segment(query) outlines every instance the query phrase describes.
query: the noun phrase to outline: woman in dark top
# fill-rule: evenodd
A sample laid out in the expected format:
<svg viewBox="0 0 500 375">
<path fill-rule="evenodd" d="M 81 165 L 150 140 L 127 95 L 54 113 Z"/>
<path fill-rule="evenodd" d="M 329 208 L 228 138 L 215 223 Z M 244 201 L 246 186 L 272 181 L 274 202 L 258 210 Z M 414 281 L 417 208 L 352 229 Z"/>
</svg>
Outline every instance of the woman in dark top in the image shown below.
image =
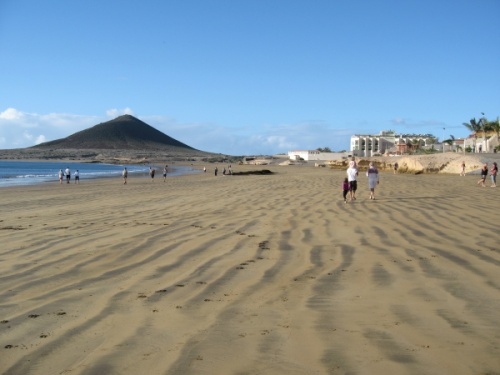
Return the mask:
<svg viewBox="0 0 500 375">
<path fill-rule="evenodd" d="M 487 176 L 488 172 L 488 166 L 486 162 L 483 166 L 483 168 L 481 170 L 481 179 L 477 182 L 478 186 L 480 184 L 483 186 L 481 187 L 485 187 L 485 180 Z"/>
</svg>

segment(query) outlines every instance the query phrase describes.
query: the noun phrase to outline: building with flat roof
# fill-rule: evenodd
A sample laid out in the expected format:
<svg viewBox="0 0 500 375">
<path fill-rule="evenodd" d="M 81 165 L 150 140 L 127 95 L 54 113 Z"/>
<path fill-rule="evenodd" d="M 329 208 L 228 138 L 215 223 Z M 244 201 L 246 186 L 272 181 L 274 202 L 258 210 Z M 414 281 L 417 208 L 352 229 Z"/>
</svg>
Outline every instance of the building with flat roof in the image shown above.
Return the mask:
<svg viewBox="0 0 500 375">
<path fill-rule="evenodd" d="M 317 150 L 294 150 L 288 152 L 289 159 L 299 161 L 299 160 L 308 161 L 322 161 L 337 160 L 348 156 L 348 153 L 342 152 L 321 152 Z"/>
<path fill-rule="evenodd" d="M 356 156 L 370 157 L 376 155 L 376 154 L 395 153 L 401 154 L 418 148 L 422 148 L 434 144 L 437 138 L 430 134 L 396 134 L 396 132 L 391 130 L 385 130 L 387 131 L 382 131 L 377 135 L 355 135 L 351 136 L 350 152 Z"/>
</svg>

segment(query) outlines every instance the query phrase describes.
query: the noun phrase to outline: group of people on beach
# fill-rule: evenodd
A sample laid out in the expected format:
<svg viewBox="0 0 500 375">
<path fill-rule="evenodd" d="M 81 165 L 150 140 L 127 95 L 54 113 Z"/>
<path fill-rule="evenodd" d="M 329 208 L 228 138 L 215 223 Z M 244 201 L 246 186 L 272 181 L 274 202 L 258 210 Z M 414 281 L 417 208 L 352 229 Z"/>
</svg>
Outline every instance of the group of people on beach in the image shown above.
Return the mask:
<svg viewBox="0 0 500 375">
<path fill-rule="evenodd" d="M 488 163 L 484 163 L 482 168 L 481 169 L 481 177 L 479 181 L 478 180 L 477 185 L 481 185 L 482 187 L 486 187 L 486 186 L 485 182 L 488 174 Z M 496 187 L 496 180 L 498 172 L 498 167 L 496 162 L 493 162 L 490 171 L 491 183 L 492 181 L 491 187 Z M 465 162 L 462 162 L 460 176 L 465 176 L 466 174 L 466 167 Z"/>
<path fill-rule="evenodd" d="M 122 172 L 123 184 L 127 184 L 128 175 L 128 171 L 126 167 L 125 166 Z M 155 168 L 151 167 L 149 169 L 149 175 L 151 179 L 152 182 L 154 182 L 154 179 L 156 171 Z M 165 165 L 163 169 L 163 181 L 166 182 L 167 175 L 168 169 L 168 165 Z"/>
<path fill-rule="evenodd" d="M 349 162 L 349 166 L 346 172 L 347 176 L 344 180 L 342 184 L 343 199 L 345 203 L 347 203 L 348 195 L 350 201 L 356 200 L 357 180 L 359 173 L 356 162 L 354 158 Z M 370 200 L 375 200 L 375 188 L 379 183 L 379 173 L 373 162 L 370 162 L 366 175 L 368 178 L 368 183 L 370 192 L 369 196 Z M 496 162 L 492 162 L 492 167 L 488 170 L 488 164 L 485 162 L 481 170 L 481 177 L 477 184 L 486 187 L 485 182 L 489 171 L 492 183 L 490 187 L 496 187 L 496 180 L 498 172 L 498 167 Z M 465 176 L 465 163 L 462 162 L 460 176 Z M 394 172 L 396 175 L 398 167 L 396 162 L 394 168 Z"/>
<path fill-rule="evenodd" d="M 482 187 L 486 187 L 485 183 L 488 173 L 488 164 L 486 163 L 485 162 L 481 170 L 481 177 L 479 181 L 478 180 L 477 185 L 481 185 Z M 490 171 L 491 183 L 492 181 L 491 187 L 496 187 L 496 179 L 498 172 L 498 167 L 496 162 L 493 162 Z"/>
<path fill-rule="evenodd" d="M 71 179 L 71 172 L 69 168 L 68 166 L 63 173 L 63 171 L 61 168 L 58 174 L 60 184 L 64 183 L 63 182 L 64 176 L 66 179 L 67 184 L 69 184 Z M 74 173 L 75 184 L 78 184 L 79 182 L 79 170 L 77 169 Z"/>
<path fill-rule="evenodd" d="M 356 200 L 357 180 L 359 173 L 356 162 L 354 159 L 349 162 L 349 166 L 347 170 L 347 176 L 344 180 L 342 184 L 343 198 L 345 203 L 347 203 L 347 197 L 349 194 L 349 200 L 351 201 Z M 373 162 L 370 162 L 366 175 L 368 178 L 368 182 L 370 193 L 370 200 L 375 200 L 375 188 L 379 183 L 379 173 L 376 167 Z"/>
</svg>

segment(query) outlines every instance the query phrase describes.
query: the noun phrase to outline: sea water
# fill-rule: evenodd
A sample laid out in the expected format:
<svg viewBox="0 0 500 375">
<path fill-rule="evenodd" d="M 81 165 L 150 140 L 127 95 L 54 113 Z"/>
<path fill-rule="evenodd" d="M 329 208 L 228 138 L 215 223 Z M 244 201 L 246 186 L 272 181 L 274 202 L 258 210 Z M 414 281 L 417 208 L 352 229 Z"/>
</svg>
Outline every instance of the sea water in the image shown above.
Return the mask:
<svg viewBox="0 0 500 375">
<path fill-rule="evenodd" d="M 156 176 L 161 177 L 163 173 L 163 167 L 152 165 L 121 165 L 94 163 L 84 163 L 60 161 L 22 161 L 0 160 L 0 187 L 30 185 L 48 182 L 59 182 L 58 172 L 62 169 L 63 173 L 68 167 L 71 172 L 71 182 L 74 183 L 74 172 L 78 169 L 81 183 L 88 179 L 107 177 L 120 177 L 125 166 L 130 175 L 141 174 L 148 176 L 150 166 L 156 169 Z M 168 177 L 192 173 L 197 173 L 198 171 L 192 168 L 183 166 L 168 166 Z"/>
</svg>

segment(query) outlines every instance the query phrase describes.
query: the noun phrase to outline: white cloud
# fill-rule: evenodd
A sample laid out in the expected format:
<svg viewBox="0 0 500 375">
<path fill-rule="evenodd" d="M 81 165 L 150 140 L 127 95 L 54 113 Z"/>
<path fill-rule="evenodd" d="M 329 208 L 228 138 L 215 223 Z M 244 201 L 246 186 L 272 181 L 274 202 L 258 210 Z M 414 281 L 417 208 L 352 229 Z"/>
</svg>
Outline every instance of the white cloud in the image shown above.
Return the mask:
<svg viewBox="0 0 500 375">
<path fill-rule="evenodd" d="M 333 150 L 347 149 L 350 141 L 351 129 L 333 129 L 322 122 L 314 121 L 295 124 L 283 124 L 276 126 L 267 125 L 262 128 L 255 127 L 251 128 L 230 128 L 214 124 L 180 124 L 171 119 L 164 121 L 157 117 L 153 120 L 145 117 L 144 121 L 166 134 L 199 150 L 234 155 L 270 154 L 287 152 L 294 149 L 315 149 L 319 147 L 329 147 Z"/>
<path fill-rule="evenodd" d="M 46 142 L 46 137 L 44 135 L 40 135 L 36 138 L 35 143 L 36 145 Z"/>
<path fill-rule="evenodd" d="M 13 108 L 8 108 L 0 113 L 0 148 L 23 148 L 32 146 L 49 140 L 53 140 L 66 137 L 76 132 L 97 124 L 104 119 L 104 117 L 73 115 L 75 114 L 57 113 L 41 114 L 24 112 Z"/>
<path fill-rule="evenodd" d="M 30 133 L 28 131 L 24 131 L 23 134 L 23 136 L 27 141 L 32 142 L 34 138 L 34 136 Z"/>
<path fill-rule="evenodd" d="M 119 116 L 128 114 L 129 115 L 134 115 L 134 113 L 132 109 L 128 107 L 127 107 L 123 109 L 108 109 L 106 112 L 107 117 L 114 118 L 118 117 Z"/>
<path fill-rule="evenodd" d="M 398 117 L 397 117 L 393 119 L 392 122 L 395 125 L 404 125 L 406 124 L 406 120 L 402 118 Z"/>
<path fill-rule="evenodd" d="M 9 120 L 18 120 L 23 117 L 23 113 L 13 108 L 7 108 L 5 111 L 1 112 L 0 113 L 0 119 Z"/>
</svg>

